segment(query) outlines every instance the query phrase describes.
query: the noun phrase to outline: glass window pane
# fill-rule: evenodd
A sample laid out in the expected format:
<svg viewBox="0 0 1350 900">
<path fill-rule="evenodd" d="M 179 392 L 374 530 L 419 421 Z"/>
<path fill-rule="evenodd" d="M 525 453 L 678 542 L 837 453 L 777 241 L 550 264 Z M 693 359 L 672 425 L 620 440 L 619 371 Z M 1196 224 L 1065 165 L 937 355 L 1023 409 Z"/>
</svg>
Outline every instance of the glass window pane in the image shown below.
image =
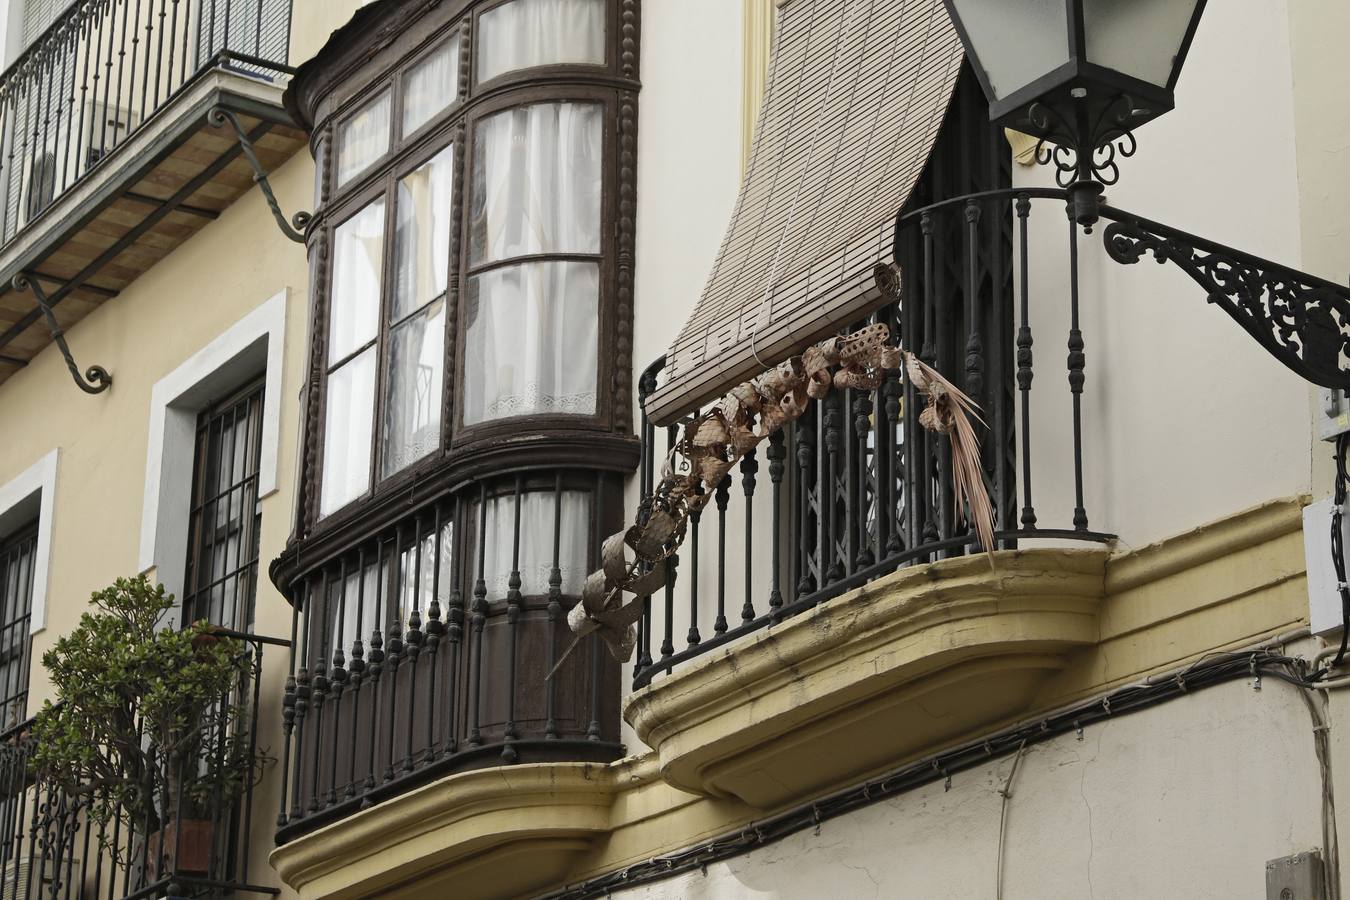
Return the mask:
<svg viewBox="0 0 1350 900">
<path fill-rule="evenodd" d="M 444 301 L 438 301 L 427 309 L 392 329 L 389 340 L 389 354 L 381 454 L 381 477 L 391 476 L 439 447 L 444 354 Z"/>
<path fill-rule="evenodd" d="M 464 392 L 464 423 L 469 424 L 513 416 L 537 414 L 594 414 L 596 407 L 598 303 L 598 266 L 592 262 L 532 262 L 500 268 L 472 277 L 468 284 Z"/>
<path fill-rule="evenodd" d="M 333 271 L 331 289 L 328 360 L 331 365 L 375 338 L 378 329 L 385 208 L 384 198 L 380 198 L 365 207 L 335 230 Z"/>
<path fill-rule="evenodd" d="M 394 294 L 390 312 L 391 321 L 397 321 L 444 293 L 447 283 L 453 191 L 454 145 L 447 147 L 426 163 L 399 181 L 395 241 Z"/>
<path fill-rule="evenodd" d="M 391 96 L 387 91 L 343 123 L 339 128 L 338 141 L 337 185 L 340 187 L 384 155 L 389 148 L 391 120 Z"/>
<path fill-rule="evenodd" d="M 399 599 L 400 622 L 406 625 L 414 608 L 420 611 L 424 630 L 428 619 L 428 609 L 433 598 L 440 600 L 441 622 L 447 622 L 451 605 L 451 593 L 455 589 L 454 574 L 454 530 L 452 520 L 444 520 L 441 526 L 440 557 L 436 556 L 436 537 L 433 529 L 434 525 L 429 516 L 422 526 L 427 530 L 420 542 L 420 560 L 418 554 L 418 546 L 410 537 L 409 545 L 399 556 L 400 567 L 399 584 L 401 588 Z"/>
<path fill-rule="evenodd" d="M 460 38 L 456 35 L 409 70 L 405 80 L 404 104 L 402 122 L 402 134 L 408 136 L 456 101 L 458 92 L 458 76 L 460 64 Z"/>
<path fill-rule="evenodd" d="M 482 82 L 512 70 L 551 64 L 603 64 L 605 60 L 604 45 L 606 0 L 514 0 L 483 13 L 479 19 L 477 77 Z"/>
<path fill-rule="evenodd" d="M 369 488 L 369 477 L 376 362 L 376 350 L 372 347 L 328 375 L 320 511 L 321 516 L 330 514 L 364 493 Z"/>
<path fill-rule="evenodd" d="M 471 261 L 478 263 L 537 253 L 599 253 L 602 144 L 602 107 L 592 103 L 541 103 L 505 111 L 483 119 L 476 127 L 471 229 Z"/>
<path fill-rule="evenodd" d="M 530 491 L 521 495 L 519 562 L 522 594 L 526 596 L 547 594 L 553 561 L 555 494 L 551 491 Z M 587 554 L 590 525 L 590 493 L 565 489 L 561 494 L 561 507 L 558 559 L 562 594 L 575 596 L 581 592 L 587 572 Z M 513 559 L 516 497 L 511 493 L 496 497 L 488 497 L 484 529 L 487 539 L 483 552 L 483 575 L 489 600 L 501 600 L 508 592 Z M 478 529 L 480 513 L 476 502 L 472 512 L 474 530 Z M 479 559 L 479 547 L 475 545 L 472 560 Z"/>
<path fill-rule="evenodd" d="M 1019 3 L 1009 3 L 1005 0 L 953 0 L 953 4 L 984 68 L 996 99 L 1002 99 L 1069 60 L 1069 37 L 1064 0 L 1025 0 Z"/>
</svg>

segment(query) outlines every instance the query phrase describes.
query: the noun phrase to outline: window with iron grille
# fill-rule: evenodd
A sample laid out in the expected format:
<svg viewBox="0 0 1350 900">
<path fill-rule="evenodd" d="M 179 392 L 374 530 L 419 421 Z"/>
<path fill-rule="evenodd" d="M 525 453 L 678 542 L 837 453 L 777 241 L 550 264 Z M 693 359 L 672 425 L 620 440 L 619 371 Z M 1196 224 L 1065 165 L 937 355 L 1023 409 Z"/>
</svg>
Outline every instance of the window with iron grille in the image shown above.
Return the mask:
<svg viewBox="0 0 1350 900">
<path fill-rule="evenodd" d="M 187 560 L 184 583 L 183 624 L 204 620 L 231 629 L 248 630 L 252 624 L 256 591 L 260 515 L 258 484 L 264 381 L 260 379 L 201 413 L 197 428 Z"/>
<path fill-rule="evenodd" d="M 6 730 L 23 721 L 26 715 L 31 651 L 30 628 L 38 526 L 34 523 L 0 541 L 0 617 L 0 690 L 0 731 Z"/>
</svg>

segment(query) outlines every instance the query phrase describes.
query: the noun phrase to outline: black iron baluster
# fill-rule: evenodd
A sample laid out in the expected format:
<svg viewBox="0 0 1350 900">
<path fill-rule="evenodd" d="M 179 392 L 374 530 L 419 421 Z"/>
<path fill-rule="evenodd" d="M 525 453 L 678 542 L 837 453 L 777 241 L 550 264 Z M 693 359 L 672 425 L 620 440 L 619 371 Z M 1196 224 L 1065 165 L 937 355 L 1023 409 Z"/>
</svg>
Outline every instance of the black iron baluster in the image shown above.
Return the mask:
<svg viewBox="0 0 1350 900">
<path fill-rule="evenodd" d="M 1085 531 L 1089 525 L 1085 508 L 1082 463 L 1081 399 L 1085 380 L 1085 362 L 1084 343 L 1079 322 L 1079 291 L 1078 222 L 1073 218 L 1071 204 L 1069 210 L 1070 277 L 1071 281 L 1070 299 L 1071 321 L 1068 343 L 1068 378 L 1072 395 L 1073 421 L 1073 449 L 1076 504 L 1073 521 L 1075 530 Z"/>
<path fill-rule="evenodd" d="M 338 600 L 335 627 L 334 650 L 329 678 L 333 695 L 333 738 L 331 752 L 331 775 L 327 801 L 330 806 L 336 803 L 337 797 L 336 790 L 339 755 L 337 745 L 341 730 L 342 716 L 342 697 L 347 679 L 346 662 L 344 648 L 347 607 L 348 559 L 344 554 L 340 563 L 340 580 L 338 584 Z"/>
<path fill-rule="evenodd" d="M 113 65 L 113 45 L 116 32 L 116 4 L 112 4 L 109 9 L 109 14 L 106 24 L 108 31 L 108 36 L 106 58 L 104 62 L 104 81 L 103 88 L 104 92 L 102 108 L 106 112 L 109 108 L 113 77 L 112 73 Z M 107 114 L 100 116 L 100 128 L 99 159 L 105 158 L 108 150 L 107 134 L 108 122 Z"/>
<path fill-rule="evenodd" d="M 843 520 L 836 520 L 836 527 L 842 524 L 842 535 L 836 534 L 836 543 L 842 536 L 842 550 L 836 555 L 838 578 L 853 575 L 858 544 L 857 521 L 863 499 L 860 472 L 861 461 L 856 457 L 856 445 L 852 438 L 853 421 L 853 406 L 856 400 L 854 389 L 832 390 L 831 396 L 840 406 L 836 442 L 840 444 L 844 461 L 842 479 L 836 482 L 835 490 L 843 496 Z"/>
<path fill-rule="evenodd" d="M 854 395 L 852 424 L 855 435 L 855 476 L 849 485 L 849 494 L 857 494 L 856 508 L 850 518 L 850 527 L 856 533 L 850 573 L 865 568 L 881 557 L 874 553 L 872 541 L 876 540 L 879 527 L 876 521 L 880 513 L 877 473 L 878 462 L 875 458 L 868 465 L 869 439 L 872 435 L 871 420 L 873 405 L 870 392 L 865 390 L 853 391 L 848 394 Z M 872 540 L 869 540 L 868 516 L 873 519 Z"/>
<path fill-rule="evenodd" d="M 459 584 L 459 570 L 457 557 L 452 555 L 451 566 L 452 587 L 448 599 L 449 609 L 448 613 L 447 635 L 450 651 L 447 662 L 447 678 L 445 724 L 445 747 L 448 755 L 458 752 L 458 736 L 456 728 L 457 697 L 460 686 L 461 652 L 464 622 L 463 596 Z M 452 512 L 452 528 L 459 530 L 462 520 L 457 503 Z M 455 546 L 453 532 L 451 546 Z"/>
<path fill-rule="evenodd" d="M 127 94 L 125 104 L 119 103 L 119 107 L 125 108 L 129 113 L 134 102 L 136 73 L 139 56 L 141 7 L 143 0 L 136 0 L 134 19 L 131 25 L 132 40 L 131 65 L 130 79 L 127 85 Z M 119 100 L 122 88 L 119 84 Z M 144 116 L 144 107 L 140 115 Z"/>
<path fill-rule="evenodd" d="M 662 662 L 674 654 L 673 635 L 674 609 L 674 571 L 677 557 L 673 555 L 665 560 L 667 575 L 664 591 L 664 611 L 665 615 L 663 641 L 660 649 Z M 675 447 L 677 430 L 675 426 L 669 426 L 667 430 L 667 449 Z"/>
<path fill-rule="evenodd" d="M 753 500 L 756 488 L 756 476 L 759 466 L 756 456 L 756 451 L 752 448 L 742 459 L 739 467 L 741 474 L 743 494 L 745 499 L 744 546 L 743 566 L 744 582 L 744 597 L 741 612 L 742 624 L 752 622 L 755 617 L 753 586 L 753 548 L 754 544 L 753 523 Z"/>
<path fill-rule="evenodd" d="M 326 663 L 328 652 L 328 624 L 331 602 L 329 570 L 325 569 L 320 576 L 320 592 L 323 604 L 321 612 L 316 608 L 312 627 L 319 629 L 315 639 L 317 650 L 314 657 L 314 671 L 311 688 L 312 705 L 315 716 L 311 786 L 308 810 L 312 813 L 317 811 L 321 806 L 320 791 L 321 763 L 324 740 L 325 703 L 328 689 L 328 681 Z"/>
<path fill-rule="evenodd" d="M 295 772 L 291 814 L 289 819 L 296 820 L 304 815 L 303 788 L 305 722 L 307 718 L 310 696 L 309 654 L 311 630 L 314 626 L 315 610 L 317 606 L 314 583 L 310 582 L 305 588 L 301 603 L 304 612 L 301 637 L 300 664 L 296 676 L 296 686 L 294 708 L 295 738 Z"/>
<path fill-rule="evenodd" d="M 815 425 L 815 410 L 799 421 L 794 429 L 796 461 L 798 469 L 798 487 L 800 518 L 798 527 L 799 547 L 799 568 L 794 601 L 815 591 L 815 581 L 812 574 L 811 553 L 812 541 L 815 536 L 810 525 L 812 473 L 812 466 L 816 458 L 816 450 L 811 440 Z"/>
<path fill-rule="evenodd" d="M 692 648 L 702 642 L 698 625 L 700 569 L 700 528 L 702 509 L 690 510 L 689 519 L 690 565 L 689 613 L 690 622 L 686 637 L 687 645 Z M 725 618 L 720 620 L 725 628 Z"/>
<path fill-rule="evenodd" d="M 784 537 L 781 526 L 782 488 L 786 454 L 784 433 L 780 427 L 769 435 L 766 456 L 769 461 L 769 472 L 771 483 L 771 514 L 772 528 L 770 544 L 771 556 L 770 589 L 768 604 L 772 622 L 777 623 L 784 600 L 781 591 L 781 550 Z"/>
<path fill-rule="evenodd" d="M 1017 339 L 1017 382 L 1021 397 L 1021 470 L 1024 503 L 1020 518 L 1021 526 L 1026 529 L 1034 529 L 1037 521 L 1032 499 L 1031 474 L 1031 437 L 1029 403 L 1033 376 L 1033 336 L 1029 321 L 1029 286 L 1028 221 L 1031 205 L 1029 197 L 1024 193 L 1017 196 L 1015 209 L 1018 220 L 1020 266 L 1020 321 Z"/>
<path fill-rule="evenodd" d="M 391 557 L 392 576 L 394 581 L 391 591 L 392 600 L 385 648 L 389 682 L 390 711 L 387 750 L 387 763 L 384 775 L 384 781 L 392 780 L 395 775 L 395 744 L 398 728 L 399 672 L 402 656 L 405 648 L 402 636 L 403 602 L 405 589 L 403 555 L 404 551 L 403 526 L 401 522 L 395 529 L 394 545 Z"/>
<path fill-rule="evenodd" d="M 915 476 L 914 442 L 911 432 L 911 414 L 902 416 L 902 401 L 909 389 L 907 382 L 900 374 L 886 372 L 883 386 L 885 433 L 887 437 L 887 445 L 884 451 L 879 444 L 876 452 L 884 455 L 885 467 L 886 500 L 881 519 L 888 523 L 888 532 L 882 553 L 887 557 L 902 552 L 906 544 L 905 534 L 912 542 L 918 525 L 912 517 Z M 897 498 L 897 466 L 899 471 L 899 495 Z"/>
<path fill-rule="evenodd" d="M 598 742 L 601 738 L 600 716 L 602 668 L 602 654 L 606 651 L 603 643 L 595 632 L 590 636 L 591 651 L 590 720 L 587 731 L 587 740 Z M 589 555 L 591 563 L 587 571 L 592 571 L 601 564 L 600 554 L 603 539 L 601 511 L 604 507 L 604 473 L 596 472 L 593 495 L 592 536 L 592 551 Z"/>
<path fill-rule="evenodd" d="M 727 473 L 719 482 L 714 493 L 714 500 L 718 514 L 717 567 L 717 614 L 714 625 L 714 632 L 719 635 L 727 631 L 728 625 L 725 613 L 726 601 L 726 555 L 727 537 L 726 516 L 729 499 L 729 491 L 731 484 L 731 477 Z"/>
<path fill-rule="evenodd" d="M 818 471 L 823 471 L 825 477 L 819 480 L 821 485 L 818 512 L 821 533 L 820 568 L 822 575 L 822 588 L 843 577 L 843 568 L 837 560 L 836 514 L 838 505 L 837 496 L 839 463 L 838 459 L 841 419 L 839 392 L 831 391 L 825 399 L 823 422 L 823 449 L 825 456 L 824 464 Z"/>
<path fill-rule="evenodd" d="M 947 475 L 946 466 L 945 442 L 925 431 L 921 436 L 923 444 L 921 478 L 923 487 L 925 520 L 921 543 L 931 543 L 950 536 L 948 521 L 950 505 L 946 496 Z M 924 290 L 924 340 L 921 353 L 924 362 L 931 366 L 938 366 L 942 329 L 936 306 L 936 292 L 933 237 L 934 223 L 931 213 L 925 212 L 920 217 L 923 248 Z"/>
<path fill-rule="evenodd" d="M 521 512 L 524 498 L 522 476 L 517 474 L 514 481 L 513 496 L 512 567 L 508 580 L 507 602 L 508 658 L 507 712 L 501 757 L 504 763 L 512 764 L 518 760 L 518 754 L 513 744 L 518 738 L 515 718 L 516 708 L 517 675 L 518 622 L 520 615 L 521 594 L 520 555 L 521 533 Z"/>
<path fill-rule="evenodd" d="M 425 649 L 428 659 L 428 710 L 426 718 L 426 748 L 425 759 L 428 764 L 435 761 L 440 754 L 436 744 L 434 727 L 438 700 L 441 691 L 439 683 L 442 666 L 440 659 L 440 646 L 445 630 L 440 595 L 441 560 L 445 549 L 442 544 L 443 522 L 442 518 L 443 504 L 437 503 L 433 510 L 432 567 L 432 591 L 428 609 L 425 633 Z"/>
<path fill-rule="evenodd" d="M 296 715 L 296 650 L 300 616 L 304 606 L 303 591 L 298 592 L 292 583 L 290 593 L 293 606 L 291 640 L 290 667 L 284 686 L 282 708 L 283 749 L 280 768 L 281 779 L 280 796 L 280 807 L 277 818 L 277 828 L 284 827 L 289 820 L 288 811 L 288 782 L 292 768 L 295 768 L 297 783 L 299 767 L 291 752 Z"/>
<path fill-rule="evenodd" d="M 562 493 L 562 476 L 560 471 L 555 473 L 553 493 L 553 524 L 552 561 L 548 582 L 547 629 L 547 659 L 548 671 L 552 673 L 557 663 L 557 628 L 562 618 L 560 552 Z M 549 677 L 546 683 L 546 716 L 545 739 L 555 740 L 559 737 L 556 717 L 557 677 Z M 644 446 L 643 450 L 644 456 L 648 449 Z"/>
<path fill-rule="evenodd" d="M 80 39 L 84 49 L 84 58 L 80 76 L 79 101 L 79 116 L 75 143 L 77 150 L 75 157 L 74 178 L 79 179 L 90 165 L 87 158 L 88 148 L 91 142 L 93 123 L 89 122 L 90 133 L 86 135 L 85 125 L 88 108 L 88 96 L 90 77 L 90 49 L 97 46 L 98 42 L 94 35 L 95 16 L 92 14 L 85 17 L 82 23 L 82 35 Z M 97 96 L 95 80 L 95 97 Z"/>
<path fill-rule="evenodd" d="M 421 579 L 422 517 L 419 513 L 413 517 L 413 542 L 411 550 L 413 566 L 411 609 L 408 618 L 408 627 L 404 637 L 405 653 L 408 659 L 408 691 L 409 697 L 405 754 L 402 767 L 404 772 L 410 772 L 414 769 L 413 746 L 417 708 L 417 669 L 424 637 L 421 618 Z"/>
<path fill-rule="evenodd" d="M 154 89 L 154 104 L 157 109 L 161 101 L 161 80 L 164 70 L 164 49 L 166 29 L 165 22 L 166 16 L 166 0 L 160 0 L 160 4 L 158 17 L 159 21 L 156 29 L 157 35 L 157 44 Z M 170 27 L 169 34 L 170 52 L 172 55 L 172 32 Z M 168 66 L 171 78 L 172 66 L 171 57 Z"/>
<path fill-rule="evenodd" d="M 374 620 L 370 638 L 369 664 L 371 699 L 371 721 L 369 730 L 368 769 L 364 785 L 366 793 L 374 789 L 377 760 L 377 737 L 382 710 L 386 711 L 392 721 L 394 717 L 393 690 L 388 691 L 390 702 L 384 704 L 381 684 L 386 656 L 383 643 L 383 622 L 387 600 L 385 595 L 386 581 L 384 558 L 384 536 L 379 536 L 376 541 Z M 366 797 L 362 803 L 363 809 L 371 803 Z"/>
<path fill-rule="evenodd" d="M 479 490 L 478 557 L 478 573 L 473 592 L 473 604 L 471 615 L 474 645 L 472 656 L 472 669 L 470 695 L 472 706 L 471 725 L 468 744 L 472 749 L 482 744 L 480 723 L 482 652 L 482 639 L 487 611 L 485 569 L 487 497 L 485 483 L 480 483 Z"/>
<path fill-rule="evenodd" d="M 356 620 L 354 626 L 354 636 L 348 665 L 352 699 L 351 728 L 351 746 L 349 755 L 348 778 L 345 795 L 348 800 L 356 796 L 356 759 L 358 751 L 358 736 L 361 732 L 361 697 L 366 665 L 362 636 L 364 632 L 365 588 L 367 573 L 366 547 L 362 546 L 358 551 Z M 375 698 L 371 699 L 372 719 L 375 708 Z"/>
</svg>

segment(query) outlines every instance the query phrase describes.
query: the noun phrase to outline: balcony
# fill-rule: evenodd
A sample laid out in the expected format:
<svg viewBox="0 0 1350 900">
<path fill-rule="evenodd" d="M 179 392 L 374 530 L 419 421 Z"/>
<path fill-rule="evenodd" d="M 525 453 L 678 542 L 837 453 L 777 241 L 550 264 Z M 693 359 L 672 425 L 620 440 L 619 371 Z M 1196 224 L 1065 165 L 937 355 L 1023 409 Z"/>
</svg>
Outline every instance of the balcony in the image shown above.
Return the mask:
<svg viewBox="0 0 1350 900">
<path fill-rule="evenodd" d="M 289 44 L 290 0 L 76 0 L 0 77 L 0 350 L 0 382 L 10 377 L 52 340 L 51 330 L 30 293 L 12 289 L 13 277 L 24 272 L 46 294 L 60 328 L 66 329 L 101 305 L 212 220 L 254 185 L 253 173 L 232 130 L 209 126 L 206 113 L 217 106 L 236 114 L 268 171 L 286 161 L 306 140 L 280 105 Z"/>
<path fill-rule="evenodd" d="M 617 475 L 593 472 L 538 470 L 481 478 L 426 500 L 383 525 L 367 520 L 357 537 L 339 529 L 298 553 L 293 546 L 272 568 L 273 581 L 284 586 L 295 611 L 296 654 L 284 695 L 285 768 L 277 842 L 283 843 L 447 775 L 502 765 L 561 762 L 610 762 L 623 754 L 619 738 L 619 667 L 597 639 L 588 639 L 562 660 L 571 640 L 564 616 L 579 597 L 582 578 L 598 558 L 600 540 L 618 525 L 622 493 Z"/>
<path fill-rule="evenodd" d="M 931 204 L 898 217 L 895 252 L 904 276 L 902 292 L 849 330 L 879 322 L 979 403 L 986 426 L 979 431 L 985 480 L 995 508 L 995 553 L 987 559 L 952 497 L 949 440 L 919 426 L 923 397 L 893 370 L 875 390 L 835 390 L 738 462 L 700 513 L 694 513 L 661 594 L 646 599 L 625 715 L 644 741 L 658 752 L 667 781 L 695 793 L 737 798 L 759 809 L 777 808 L 876 767 L 1017 715 L 1074 651 L 1094 642 L 1110 533 L 1093 529 L 1084 497 L 1083 402 L 1087 347 L 1079 316 L 1078 254 L 1083 231 L 1063 217 L 1067 195 L 1060 191 L 1003 189 Z M 656 428 L 644 420 L 642 486 L 649 493 L 679 436 L 677 428 Z M 1066 365 L 1050 374 L 1033 359 L 1033 341 L 1044 341 L 1053 324 L 1055 344 L 1070 347 Z M 1032 303 L 1030 286 L 1064 271 L 1070 281 Z M 643 397 L 655 388 L 660 361 L 639 382 Z M 903 727 L 875 729 L 878 715 Z"/>
<path fill-rule="evenodd" d="M 221 703 L 241 704 L 245 715 L 212 717 L 246 729 L 246 735 L 209 733 L 201 736 L 199 758 L 187 768 L 199 770 L 193 802 L 200 807 L 187 812 L 181 792 L 176 802 L 157 801 L 139 817 L 122 811 L 109 817 L 91 815 L 91 808 L 109 800 L 96 784 L 73 794 L 45 777 L 32 762 L 31 720 L 0 734 L 0 894 L 8 900 L 78 900 L 92 897 L 127 900 L 169 896 L 274 895 L 280 892 L 250 872 L 249 840 L 256 815 L 253 780 L 235 786 L 212 778 L 211 758 L 229 741 L 243 740 L 251 750 L 257 747 L 257 691 L 265 647 L 286 642 L 249 635 L 219 632 L 239 638 L 245 657 L 239 671 L 248 673 Z"/>
</svg>

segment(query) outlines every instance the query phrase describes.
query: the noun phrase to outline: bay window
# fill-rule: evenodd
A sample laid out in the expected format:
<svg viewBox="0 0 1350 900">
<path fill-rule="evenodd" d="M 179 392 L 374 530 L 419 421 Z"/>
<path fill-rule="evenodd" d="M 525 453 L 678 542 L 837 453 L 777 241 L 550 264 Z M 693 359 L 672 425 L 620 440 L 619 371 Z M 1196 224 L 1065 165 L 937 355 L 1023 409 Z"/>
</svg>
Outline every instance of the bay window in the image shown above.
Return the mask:
<svg viewBox="0 0 1350 900">
<path fill-rule="evenodd" d="M 371 797 L 458 767 L 533 760 L 614 759 L 622 752 L 617 711 L 618 665 L 591 642 L 568 659 L 556 679 L 544 679 L 567 645 L 566 615 L 598 561 L 601 540 L 621 526 L 623 477 L 635 468 L 640 449 L 630 426 L 638 0 L 392 0 L 365 7 L 291 83 L 286 104 L 309 129 L 316 166 L 316 206 L 307 239 L 312 268 L 311 339 L 295 535 L 269 573 L 296 609 L 296 691 L 310 691 L 307 722 L 295 711 L 294 796 L 286 817 L 293 831 L 314 827 Z"/>
</svg>

